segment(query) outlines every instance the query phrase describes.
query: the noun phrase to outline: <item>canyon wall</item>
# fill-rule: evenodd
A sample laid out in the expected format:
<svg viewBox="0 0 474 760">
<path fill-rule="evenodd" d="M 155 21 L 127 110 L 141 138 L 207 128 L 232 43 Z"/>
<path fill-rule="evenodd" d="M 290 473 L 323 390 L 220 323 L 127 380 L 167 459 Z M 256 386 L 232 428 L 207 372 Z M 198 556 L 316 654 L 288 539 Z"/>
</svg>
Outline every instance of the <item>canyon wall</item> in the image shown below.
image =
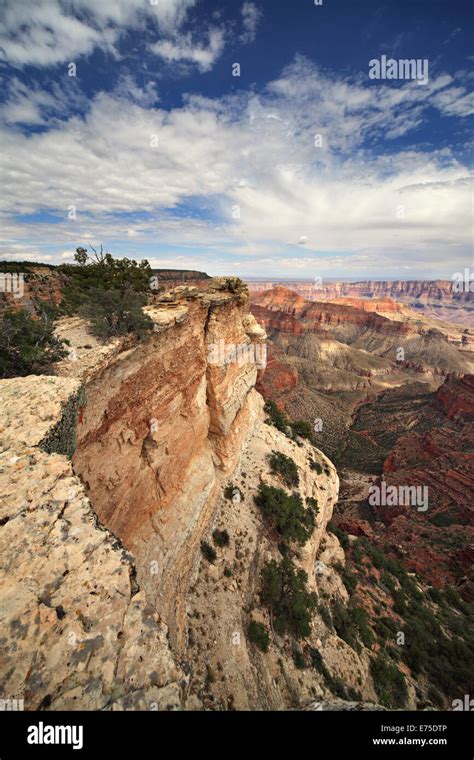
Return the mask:
<svg viewBox="0 0 474 760">
<path fill-rule="evenodd" d="M 384 314 L 365 308 L 359 308 L 359 301 L 345 303 L 307 300 L 294 291 L 279 286 L 259 294 L 253 293 L 251 309 L 256 318 L 265 328 L 273 340 L 282 336 L 296 338 L 315 333 L 320 344 L 329 339 L 339 341 L 339 352 L 333 348 L 335 354 L 343 352 L 341 343 L 357 350 L 387 359 L 393 365 L 404 366 L 419 372 L 445 375 L 452 371 L 461 374 L 472 372 L 474 365 L 469 350 L 461 351 L 462 330 L 454 326 L 449 329 L 441 323 L 423 318 L 418 321 L 412 311 L 407 309 L 405 313 L 393 308 L 391 314 L 384 303 Z M 399 350 L 403 349 L 403 360 L 399 359 Z"/>
<path fill-rule="evenodd" d="M 246 290 L 237 279 L 211 279 L 205 292 L 179 286 L 145 309 L 155 324 L 152 336 L 141 344 L 125 337 L 100 344 L 80 318 L 62 318 L 56 332 L 70 343 L 69 357 L 57 365 L 57 377 L 39 376 L 2 381 L 0 444 L 0 477 L 3 592 L 0 621 L 2 697 L 25 699 L 25 709 L 284 709 L 332 699 L 336 675 L 339 689 L 372 703 L 376 698 L 366 651 L 356 651 L 339 637 L 328 617 L 316 609 L 304 647 L 304 658 L 317 649 L 325 668 L 299 668 L 294 641 L 273 631 L 272 618 L 261 597 L 261 573 L 265 562 L 281 560 L 277 533 L 265 521 L 254 500 L 261 481 L 281 488 L 282 480 L 270 467 L 270 455 L 277 450 L 292 459 L 298 473 L 298 491 L 304 504 L 316 504 L 314 532 L 304 546 L 291 548 L 295 566 L 306 573 L 308 589 L 321 599 L 349 600 L 340 574 L 345 558 L 336 536 L 326 530 L 338 498 L 339 480 L 333 464 L 306 440 L 289 437 L 267 423 L 261 396 L 254 389 L 263 372 L 265 333 L 248 311 Z M 262 621 L 272 633 L 269 651 L 261 652 L 248 638 L 249 620 Z M 215 529 L 228 532 L 229 541 L 210 563 L 201 550 L 202 541 L 212 544 Z M 252 359 L 240 361 L 232 346 L 245 347 Z M 227 353 L 228 363 L 215 362 L 216 351 Z"/>
<path fill-rule="evenodd" d="M 381 281 L 349 282 L 326 281 L 316 284 L 307 281 L 297 282 L 292 281 L 277 283 L 249 282 L 249 289 L 252 295 L 261 294 L 265 291 L 283 285 L 310 301 L 332 301 L 341 302 L 351 300 L 355 303 L 360 299 L 375 305 L 375 312 L 386 314 L 394 310 L 388 300 L 411 307 L 426 316 L 446 320 L 457 324 L 474 327 L 474 302 L 472 286 L 467 280 L 455 285 L 459 291 L 453 289 L 453 282 L 449 280 L 405 281 Z M 466 276 L 462 271 L 457 274 Z M 358 308 L 367 308 L 365 305 Z"/>
</svg>

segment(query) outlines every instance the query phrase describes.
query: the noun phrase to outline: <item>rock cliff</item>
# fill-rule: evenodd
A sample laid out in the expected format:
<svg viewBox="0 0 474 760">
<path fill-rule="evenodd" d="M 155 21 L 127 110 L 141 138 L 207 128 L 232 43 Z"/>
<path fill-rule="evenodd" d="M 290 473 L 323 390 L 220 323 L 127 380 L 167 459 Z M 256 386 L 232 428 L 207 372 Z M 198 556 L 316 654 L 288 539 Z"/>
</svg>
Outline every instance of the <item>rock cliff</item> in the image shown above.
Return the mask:
<svg viewBox="0 0 474 760">
<path fill-rule="evenodd" d="M 332 564 L 340 566 L 345 557 L 334 535 L 325 532 L 338 496 L 338 478 L 332 462 L 305 441 L 293 441 L 265 422 L 263 400 L 254 388 L 265 367 L 265 332 L 248 312 L 246 291 L 236 279 L 211 279 L 205 292 L 183 287 L 159 297 L 146 309 L 154 322 L 154 334 L 143 344 L 120 338 L 100 346 L 79 318 L 63 318 L 57 332 L 70 343 L 70 356 L 57 366 L 57 377 L 31 377 L 2 381 L 0 447 L 1 548 L 3 583 L 0 624 L 2 696 L 24 698 L 26 709 L 248 709 L 283 708 L 332 695 L 321 672 L 297 670 L 289 641 L 279 636 L 264 655 L 246 640 L 250 609 L 271 624 L 259 601 L 259 569 L 279 552 L 253 501 L 260 481 L 281 485 L 269 466 L 269 456 L 274 449 L 291 456 L 298 470 L 301 498 L 316 500 L 319 509 L 312 537 L 296 556 L 297 565 L 306 571 L 310 590 L 347 599 L 347 593 Z M 375 697 L 366 656 L 356 654 L 317 613 L 312 626 L 311 642 L 320 648 L 328 672 L 336 671 L 369 701 Z M 213 564 L 206 561 L 200 547 L 216 527 L 226 529 L 231 539 Z M 226 495 L 231 484 L 238 484 L 241 500 L 230 502 Z"/>
</svg>

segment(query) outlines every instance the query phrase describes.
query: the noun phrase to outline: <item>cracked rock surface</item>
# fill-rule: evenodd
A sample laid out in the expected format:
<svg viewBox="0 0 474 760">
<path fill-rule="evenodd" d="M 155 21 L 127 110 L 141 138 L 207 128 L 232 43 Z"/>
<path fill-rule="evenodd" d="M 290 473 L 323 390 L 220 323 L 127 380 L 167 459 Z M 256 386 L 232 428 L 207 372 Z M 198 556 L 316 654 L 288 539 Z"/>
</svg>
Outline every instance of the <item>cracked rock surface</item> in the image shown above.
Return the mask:
<svg viewBox="0 0 474 760">
<path fill-rule="evenodd" d="M 24 698 L 25 710 L 46 709 L 151 709 L 180 709 L 186 705 L 187 678 L 175 663 L 169 648 L 166 628 L 137 586 L 133 560 L 113 533 L 101 526 L 79 479 L 74 475 L 71 464 L 64 455 L 42 451 L 38 446 L 58 422 L 69 399 L 77 392 L 79 384 L 76 380 L 53 377 L 28 377 L 3 381 L 0 405 L 0 585 L 2 589 L 0 609 L 0 693 L 2 698 Z"/>
</svg>

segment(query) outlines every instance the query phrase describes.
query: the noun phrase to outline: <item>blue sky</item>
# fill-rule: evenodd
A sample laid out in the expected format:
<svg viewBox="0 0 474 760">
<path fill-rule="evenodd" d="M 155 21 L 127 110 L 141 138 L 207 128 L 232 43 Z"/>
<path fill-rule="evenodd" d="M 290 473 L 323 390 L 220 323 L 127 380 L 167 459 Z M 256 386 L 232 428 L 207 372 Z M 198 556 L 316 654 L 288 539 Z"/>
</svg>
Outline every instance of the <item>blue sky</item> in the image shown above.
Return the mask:
<svg viewBox="0 0 474 760">
<path fill-rule="evenodd" d="M 0 189 L 1 258 L 69 262 L 77 245 L 102 244 L 114 254 L 149 259 L 154 266 L 197 268 L 216 274 L 301 277 L 408 278 L 452 277 L 453 273 L 472 266 L 472 211 L 473 15 L 471 2 L 460 0 L 402 0 L 398 2 L 315 0 L 215 2 L 200 0 L 4 0 L 1 5 L 0 74 L 2 80 Z M 426 61 L 429 75 L 425 85 L 411 79 L 370 79 L 370 61 L 383 57 Z"/>
</svg>

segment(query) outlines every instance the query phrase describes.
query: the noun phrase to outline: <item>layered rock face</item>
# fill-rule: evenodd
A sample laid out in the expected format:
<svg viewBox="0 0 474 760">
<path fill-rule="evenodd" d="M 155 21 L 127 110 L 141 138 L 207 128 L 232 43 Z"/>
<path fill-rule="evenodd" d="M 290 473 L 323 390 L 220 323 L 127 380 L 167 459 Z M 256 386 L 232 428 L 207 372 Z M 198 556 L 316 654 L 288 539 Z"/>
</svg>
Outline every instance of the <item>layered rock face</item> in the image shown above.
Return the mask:
<svg viewBox="0 0 474 760">
<path fill-rule="evenodd" d="M 322 420 L 324 424 L 318 434 L 319 445 L 337 464 L 344 465 L 344 455 L 353 418 L 359 407 L 388 388 L 395 388 L 420 380 L 430 392 L 436 390 L 448 373 L 455 371 L 460 375 L 473 370 L 472 354 L 461 349 L 462 329 L 439 322 L 435 328 L 432 320 L 422 317 L 403 306 L 389 310 L 386 302 L 366 301 L 361 309 L 359 299 L 352 304 L 308 301 L 300 295 L 284 287 L 277 287 L 259 294 L 251 293 L 251 311 L 265 328 L 269 337 L 267 370 L 257 387 L 266 399 L 272 399 L 292 419 L 303 419 L 310 422 Z M 384 313 L 374 310 L 372 306 L 383 306 Z"/>
<path fill-rule="evenodd" d="M 295 338 L 314 333 L 323 341 L 330 338 L 355 349 L 386 358 L 389 362 L 424 372 L 428 371 L 435 374 L 445 374 L 456 371 L 462 374 L 472 371 L 473 364 L 468 352 L 464 353 L 458 350 L 462 340 L 462 331 L 454 329 L 450 332 L 440 324 L 440 330 L 428 321 L 418 320 L 408 309 L 406 314 L 394 309 L 391 315 L 387 310 L 384 315 L 374 311 L 356 306 L 338 303 L 309 301 L 285 287 L 277 287 L 261 294 L 252 296 L 252 312 L 269 333 L 271 337 L 285 335 Z"/>
<path fill-rule="evenodd" d="M 209 520 L 213 502 L 223 477 L 235 467 L 243 443 L 254 423 L 258 405 L 254 389 L 259 363 L 251 359 L 263 355 L 265 334 L 245 310 L 246 293 L 211 289 L 204 295 L 168 300 L 147 310 L 155 322 L 156 332 L 149 341 L 119 354 L 87 382 L 87 402 L 78 431 L 78 445 L 73 460 L 74 469 L 84 481 L 100 519 L 122 539 L 137 559 L 139 578 L 156 607 L 169 623 L 174 645 L 181 648 L 183 613 L 180 590 L 186 587 L 203 530 Z M 228 356 L 236 347 L 242 347 L 242 355 Z M 230 362 L 221 366 L 227 355 Z"/>
<path fill-rule="evenodd" d="M 167 631 L 136 582 L 134 561 L 118 538 L 100 524 L 82 485 L 66 455 L 74 446 L 77 412 L 84 400 L 78 380 L 53 377 L 28 377 L 1 381 L 0 454 L 0 537 L 1 575 L 0 634 L 3 648 L 0 657 L 0 694 L 3 699 L 23 699 L 25 710 L 49 709 L 64 710 L 180 709 L 194 704 L 186 699 L 187 676 L 177 667 L 168 646 Z"/>
<path fill-rule="evenodd" d="M 382 314 L 392 311 L 386 299 L 410 306 L 425 315 L 467 326 L 474 327 L 474 301 L 472 287 L 467 281 L 453 287 L 453 281 L 445 280 L 433 281 L 377 281 L 355 282 L 325 282 L 317 285 L 306 282 L 290 282 L 286 286 L 309 301 L 335 301 L 363 299 L 372 304 L 377 303 L 376 311 Z M 252 294 L 259 294 L 276 286 L 270 283 L 249 283 L 249 288 Z"/>
</svg>

